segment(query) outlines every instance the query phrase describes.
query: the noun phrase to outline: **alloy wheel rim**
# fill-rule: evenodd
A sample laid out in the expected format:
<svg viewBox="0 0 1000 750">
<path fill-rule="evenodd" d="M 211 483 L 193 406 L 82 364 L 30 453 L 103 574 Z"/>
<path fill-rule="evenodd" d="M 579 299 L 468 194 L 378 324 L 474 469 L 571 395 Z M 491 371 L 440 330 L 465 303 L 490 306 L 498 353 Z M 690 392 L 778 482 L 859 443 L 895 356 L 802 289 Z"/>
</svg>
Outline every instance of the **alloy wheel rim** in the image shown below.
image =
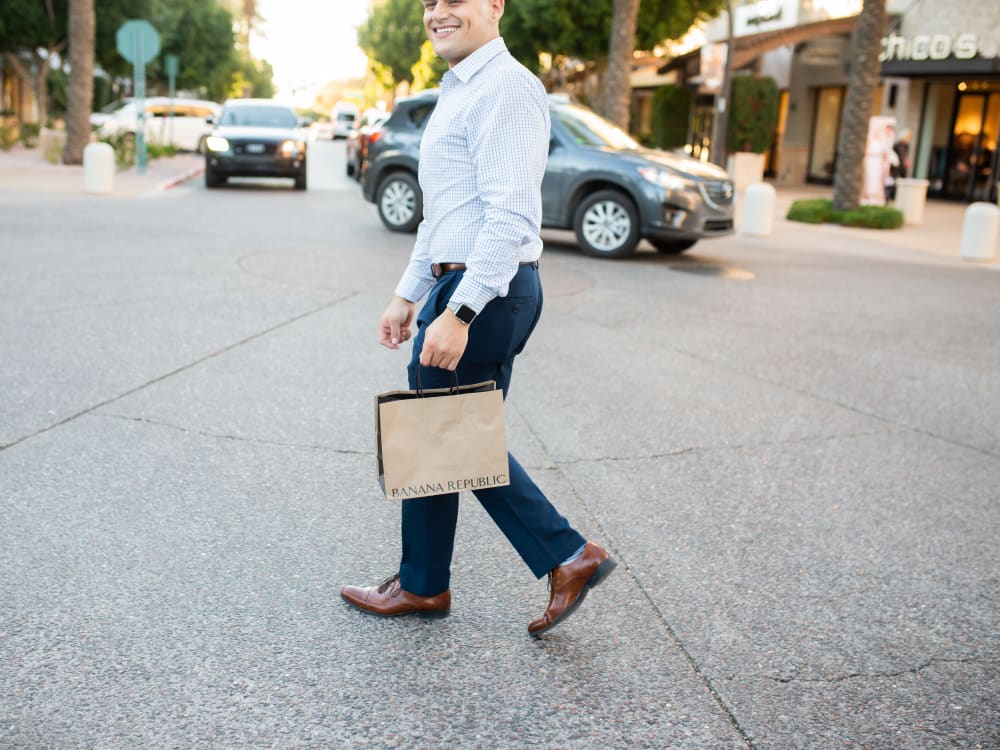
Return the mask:
<svg viewBox="0 0 1000 750">
<path fill-rule="evenodd" d="M 395 225 L 403 225 L 412 219 L 415 213 L 416 197 L 414 190 L 401 181 L 394 181 L 388 184 L 383 194 L 381 204 L 384 215 Z"/>
<path fill-rule="evenodd" d="M 601 201 L 590 207 L 584 215 L 582 230 L 584 236 L 595 249 L 605 252 L 613 251 L 621 247 L 626 241 L 631 231 L 631 221 L 628 214 L 620 204 L 614 201 Z"/>
</svg>

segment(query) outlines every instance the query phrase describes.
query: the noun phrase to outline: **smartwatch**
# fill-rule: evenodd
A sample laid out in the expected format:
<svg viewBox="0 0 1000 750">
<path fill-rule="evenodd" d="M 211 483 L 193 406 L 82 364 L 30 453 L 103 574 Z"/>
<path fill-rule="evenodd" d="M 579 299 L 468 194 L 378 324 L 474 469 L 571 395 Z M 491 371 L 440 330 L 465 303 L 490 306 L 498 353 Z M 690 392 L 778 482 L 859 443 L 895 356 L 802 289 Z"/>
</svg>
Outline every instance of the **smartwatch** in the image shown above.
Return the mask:
<svg viewBox="0 0 1000 750">
<path fill-rule="evenodd" d="M 466 305 L 455 302 L 449 302 L 447 306 L 453 313 L 459 321 L 466 325 L 470 324 L 476 318 L 477 314 L 474 310 Z"/>
</svg>

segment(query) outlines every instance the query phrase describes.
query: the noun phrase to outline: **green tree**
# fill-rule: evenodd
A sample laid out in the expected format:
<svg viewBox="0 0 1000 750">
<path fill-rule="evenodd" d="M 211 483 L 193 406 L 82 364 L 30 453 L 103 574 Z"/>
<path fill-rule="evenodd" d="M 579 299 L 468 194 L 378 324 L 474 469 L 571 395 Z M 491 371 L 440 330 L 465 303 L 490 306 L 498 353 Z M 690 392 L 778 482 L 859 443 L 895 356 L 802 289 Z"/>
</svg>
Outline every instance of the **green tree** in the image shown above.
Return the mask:
<svg viewBox="0 0 1000 750">
<path fill-rule="evenodd" d="M 537 70 L 539 54 L 544 52 L 557 56 L 579 59 L 593 66 L 604 90 L 616 9 L 622 33 L 617 35 L 616 66 L 628 70 L 634 49 L 650 50 L 667 39 L 680 38 L 697 20 L 712 17 L 723 7 L 725 0 L 640 0 L 634 34 L 628 34 L 629 16 L 635 10 L 628 5 L 615 6 L 616 0 L 519 0 L 507 6 L 500 28 L 513 55 L 532 70 Z M 630 98 L 627 76 L 616 70 L 611 76 L 626 83 L 616 83 L 615 108 Z M 634 44 L 630 49 L 627 42 L 634 38 Z M 606 112 L 607 100 L 601 105 Z"/>
<path fill-rule="evenodd" d="M 365 24 L 358 29 L 358 45 L 375 64 L 371 67 L 386 88 L 391 89 L 403 82 L 410 84 L 414 81 L 413 67 L 420 62 L 422 44 L 426 38 L 423 26 L 423 6 L 416 0 L 387 0 L 384 4 L 373 7 Z"/>
<path fill-rule="evenodd" d="M 413 74 L 412 91 L 419 91 L 437 86 L 448 68 L 447 62 L 437 56 L 429 39 L 425 39 L 421 47 L 421 57 L 417 64 L 413 66 L 412 72 Z"/>
<path fill-rule="evenodd" d="M 44 126 L 48 119 L 48 77 L 53 62 L 67 45 L 67 0 L 4 0 L 4 8 L 0 16 L 0 48 L 5 62 L 24 83 L 33 91 L 39 111 L 39 122 Z"/>
<path fill-rule="evenodd" d="M 864 0 L 863 6 L 854 35 L 854 51 L 839 133 L 834 180 L 833 208 L 839 210 L 854 210 L 858 208 L 863 181 L 863 164 L 869 121 L 875 91 L 879 81 L 880 67 L 878 61 L 881 37 L 885 29 L 886 15 L 885 0 Z"/>
</svg>

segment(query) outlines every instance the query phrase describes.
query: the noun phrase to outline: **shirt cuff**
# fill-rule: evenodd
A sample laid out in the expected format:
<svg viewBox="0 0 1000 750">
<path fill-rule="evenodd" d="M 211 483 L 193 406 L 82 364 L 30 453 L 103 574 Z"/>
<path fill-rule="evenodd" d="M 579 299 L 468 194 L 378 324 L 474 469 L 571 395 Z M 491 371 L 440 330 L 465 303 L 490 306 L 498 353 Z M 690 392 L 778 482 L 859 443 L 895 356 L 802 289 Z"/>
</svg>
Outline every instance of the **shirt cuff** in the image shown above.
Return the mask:
<svg viewBox="0 0 1000 750">
<path fill-rule="evenodd" d="M 466 274 L 459 283 L 452 295 L 450 301 L 465 305 L 473 309 L 478 315 L 488 303 L 498 296 L 495 290 L 479 283 Z"/>
<path fill-rule="evenodd" d="M 398 284 L 395 291 L 396 295 L 414 303 L 420 300 L 430 289 L 434 284 L 434 278 L 427 279 L 408 272 L 403 275 Z"/>
</svg>

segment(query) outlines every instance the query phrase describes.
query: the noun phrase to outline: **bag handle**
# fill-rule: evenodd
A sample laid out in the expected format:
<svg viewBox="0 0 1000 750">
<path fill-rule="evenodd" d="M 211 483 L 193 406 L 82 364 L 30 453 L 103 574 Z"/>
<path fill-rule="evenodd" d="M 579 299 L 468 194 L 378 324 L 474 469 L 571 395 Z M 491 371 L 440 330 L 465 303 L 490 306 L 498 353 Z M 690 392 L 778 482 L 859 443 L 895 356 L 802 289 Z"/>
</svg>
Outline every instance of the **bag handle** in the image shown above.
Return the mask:
<svg viewBox="0 0 1000 750">
<path fill-rule="evenodd" d="M 424 392 L 421 386 L 420 375 L 423 366 L 418 364 L 416 371 L 416 390 L 418 397 L 423 398 L 424 396 Z M 453 385 L 449 389 L 450 394 L 454 395 L 459 393 L 460 388 L 456 369 L 455 371 L 451 371 L 453 378 Z"/>
</svg>

